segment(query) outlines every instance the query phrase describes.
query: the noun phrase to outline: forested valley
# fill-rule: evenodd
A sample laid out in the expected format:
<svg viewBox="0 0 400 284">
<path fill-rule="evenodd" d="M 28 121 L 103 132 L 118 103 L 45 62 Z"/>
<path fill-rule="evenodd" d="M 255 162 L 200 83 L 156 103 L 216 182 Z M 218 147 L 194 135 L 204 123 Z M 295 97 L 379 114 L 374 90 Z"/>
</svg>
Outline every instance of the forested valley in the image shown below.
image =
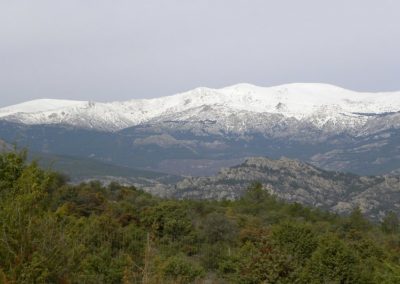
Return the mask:
<svg viewBox="0 0 400 284">
<path fill-rule="evenodd" d="M 349 216 L 341 216 L 296 204 L 285 203 L 263 191 L 261 184 L 253 184 L 242 197 L 234 201 L 171 200 L 154 197 L 134 187 L 128 187 L 113 183 L 105 186 L 98 182 L 83 183 L 78 185 L 69 184 L 67 177 L 49 170 L 41 169 L 35 162 L 27 163 L 25 151 L 12 151 L 0 154 L 0 283 L 400 283 L 400 237 L 398 216 L 394 213 L 389 214 L 379 223 L 367 220 L 357 207 Z"/>
</svg>

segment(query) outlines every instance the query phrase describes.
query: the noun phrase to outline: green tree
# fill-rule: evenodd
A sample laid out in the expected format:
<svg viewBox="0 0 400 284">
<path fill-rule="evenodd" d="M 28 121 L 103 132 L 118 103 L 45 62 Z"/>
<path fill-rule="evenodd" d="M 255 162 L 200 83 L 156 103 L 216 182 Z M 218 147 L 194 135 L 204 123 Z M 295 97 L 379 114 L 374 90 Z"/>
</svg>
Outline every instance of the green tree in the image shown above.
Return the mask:
<svg viewBox="0 0 400 284">
<path fill-rule="evenodd" d="M 237 235 L 238 230 L 236 224 L 232 221 L 227 218 L 224 214 L 214 212 L 209 214 L 204 221 L 204 233 L 206 238 L 208 242 L 212 243 L 219 242 L 233 242 Z"/>
<path fill-rule="evenodd" d="M 349 217 L 348 228 L 351 229 L 359 231 L 367 231 L 370 227 L 371 224 L 370 223 L 364 216 L 360 208 L 359 207 L 355 207 L 357 208 L 354 208 Z"/>
<path fill-rule="evenodd" d="M 397 214 L 391 211 L 386 214 L 381 223 L 381 227 L 382 231 L 388 234 L 394 234 L 399 232 L 400 224 Z"/>
<path fill-rule="evenodd" d="M 0 266 L 9 268 L 7 277 L 19 283 L 45 282 L 56 278 L 62 274 L 61 270 L 63 258 L 61 254 L 55 259 L 56 249 L 60 245 L 63 232 L 55 220 L 55 216 L 48 211 L 49 189 L 54 185 L 56 176 L 49 172 L 41 170 L 36 163 L 26 164 L 25 160 L 26 156 L 25 152 L 18 153 L 8 153 L 0 155 L 2 198 L 0 198 Z M 45 241 L 48 236 L 52 236 L 46 243 Z M 53 248 L 50 251 L 48 245 Z"/>
<path fill-rule="evenodd" d="M 192 231 L 192 223 L 188 216 L 188 211 L 186 206 L 173 201 L 164 201 L 156 206 L 148 208 L 142 212 L 141 217 L 144 224 L 152 229 L 153 234 L 160 238 L 172 239 L 173 241 L 182 239 L 185 236 L 189 235 Z"/>
<path fill-rule="evenodd" d="M 272 241 L 282 250 L 291 255 L 295 257 L 300 261 L 303 261 L 309 258 L 317 247 L 318 241 L 315 233 L 311 230 L 311 226 L 304 224 L 286 222 L 272 227 Z"/>
<path fill-rule="evenodd" d="M 190 283 L 197 279 L 201 278 L 206 274 L 203 268 L 197 264 L 189 260 L 181 255 L 176 255 L 178 256 L 173 256 L 167 259 L 163 264 L 161 269 L 164 277 L 168 279 L 174 280 L 175 283 Z"/>
<path fill-rule="evenodd" d="M 237 283 L 282 283 L 294 283 L 296 277 L 294 273 L 296 268 L 292 258 L 283 252 L 278 250 L 266 239 L 255 244 L 249 242 L 244 245 L 236 257 L 238 263 L 238 267 L 235 274 L 230 278 L 232 282 Z"/>
<path fill-rule="evenodd" d="M 331 234 L 322 237 L 317 248 L 314 252 L 303 273 L 303 281 L 310 283 L 370 283 L 368 282 L 364 282 L 360 274 L 361 269 L 359 265 L 360 263 L 357 256 L 350 247 L 336 236 Z"/>
</svg>

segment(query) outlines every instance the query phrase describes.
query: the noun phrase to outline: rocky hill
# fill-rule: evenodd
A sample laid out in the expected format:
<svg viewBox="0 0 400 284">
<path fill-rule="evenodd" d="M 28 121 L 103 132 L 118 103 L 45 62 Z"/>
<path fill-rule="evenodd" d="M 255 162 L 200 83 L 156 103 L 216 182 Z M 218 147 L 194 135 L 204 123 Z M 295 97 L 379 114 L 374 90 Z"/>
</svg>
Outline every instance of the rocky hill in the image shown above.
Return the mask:
<svg viewBox="0 0 400 284">
<path fill-rule="evenodd" d="M 267 191 L 283 200 L 304 204 L 340 213 L 348 213 L 357 206 L 372 219 L 378 219 L 390 210 L 400 213 L 400 176 L 359 176 L 352 174 L 323 170 L 302 162 L 285 158 L 275 160 L 264 158 L 249 158 L 242 164 L 234 167 L 223 169 L 215 176 L 207 177 L 188 177 L 173 185 L 161 185 L 144 188 L 148 191 L 158 195 L 178 198 L 211 199 L 234 199 L 243 194 L 251 183 L 260 182 Z"/>
</svg>

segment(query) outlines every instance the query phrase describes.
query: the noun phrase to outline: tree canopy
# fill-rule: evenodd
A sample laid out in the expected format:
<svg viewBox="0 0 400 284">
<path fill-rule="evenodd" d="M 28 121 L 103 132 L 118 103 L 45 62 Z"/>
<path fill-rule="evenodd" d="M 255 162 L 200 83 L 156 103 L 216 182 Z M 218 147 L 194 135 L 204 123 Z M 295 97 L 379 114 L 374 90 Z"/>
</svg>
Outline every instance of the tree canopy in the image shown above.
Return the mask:
<svg viewBox="0 0 400 284">
<path fill-rule="evenodd" d="M 154 197 L 134 187 L 126 187 L 115 183 L 105 186 L 97 182 L 84 183 L 77 185 L 68 184 L 62 175 L 40 168 L 35 162 L 27 164 L 25 152 L 10 152 L 0 154 L 0 283 L 204 283 L 311 283 L 400 283 L 400 240 L 398 216 L 392 212 L 383 219 L 381 224 L 374 224 L 365 219 L 357 207 L 350 216 L 340 216 L 295 204 L 283 203 L 267 193 L 257 184 L 253 185 L 241 199 L 229 201 L 168 200 Z"/>
</svg>

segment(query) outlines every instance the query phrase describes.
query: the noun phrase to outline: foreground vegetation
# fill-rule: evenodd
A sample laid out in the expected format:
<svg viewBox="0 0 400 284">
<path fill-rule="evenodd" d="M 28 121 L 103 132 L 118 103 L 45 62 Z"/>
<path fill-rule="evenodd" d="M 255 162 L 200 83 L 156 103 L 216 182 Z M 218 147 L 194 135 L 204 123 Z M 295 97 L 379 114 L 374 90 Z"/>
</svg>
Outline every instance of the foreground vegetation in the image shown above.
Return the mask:
<svg viewBox="0 0 400 284">
<path fill-rule="evenodd" d="M 149 195 L 133 187 L 126 187 L 114 184 L 105 187 L 95 182 L 75 186 L 67 184 L 62 175 L 40 169 L 35 163 L 27 164 L 23 152 L 0 153 L 0 283 L 204 283 L 316 283 L 400 283 L 400 244 L 399 223 L 396 214 L 388 214 L 381 224 L 373 224 L 367 221 L 357 209 L 348 217 L 342 217 L 294 204 L 288 204 L 277 200 L 262 190 L 260 185 L 254 184 L 241 199 L 236 201 L 223 201 L 163 200 Z"/>
</svg>

